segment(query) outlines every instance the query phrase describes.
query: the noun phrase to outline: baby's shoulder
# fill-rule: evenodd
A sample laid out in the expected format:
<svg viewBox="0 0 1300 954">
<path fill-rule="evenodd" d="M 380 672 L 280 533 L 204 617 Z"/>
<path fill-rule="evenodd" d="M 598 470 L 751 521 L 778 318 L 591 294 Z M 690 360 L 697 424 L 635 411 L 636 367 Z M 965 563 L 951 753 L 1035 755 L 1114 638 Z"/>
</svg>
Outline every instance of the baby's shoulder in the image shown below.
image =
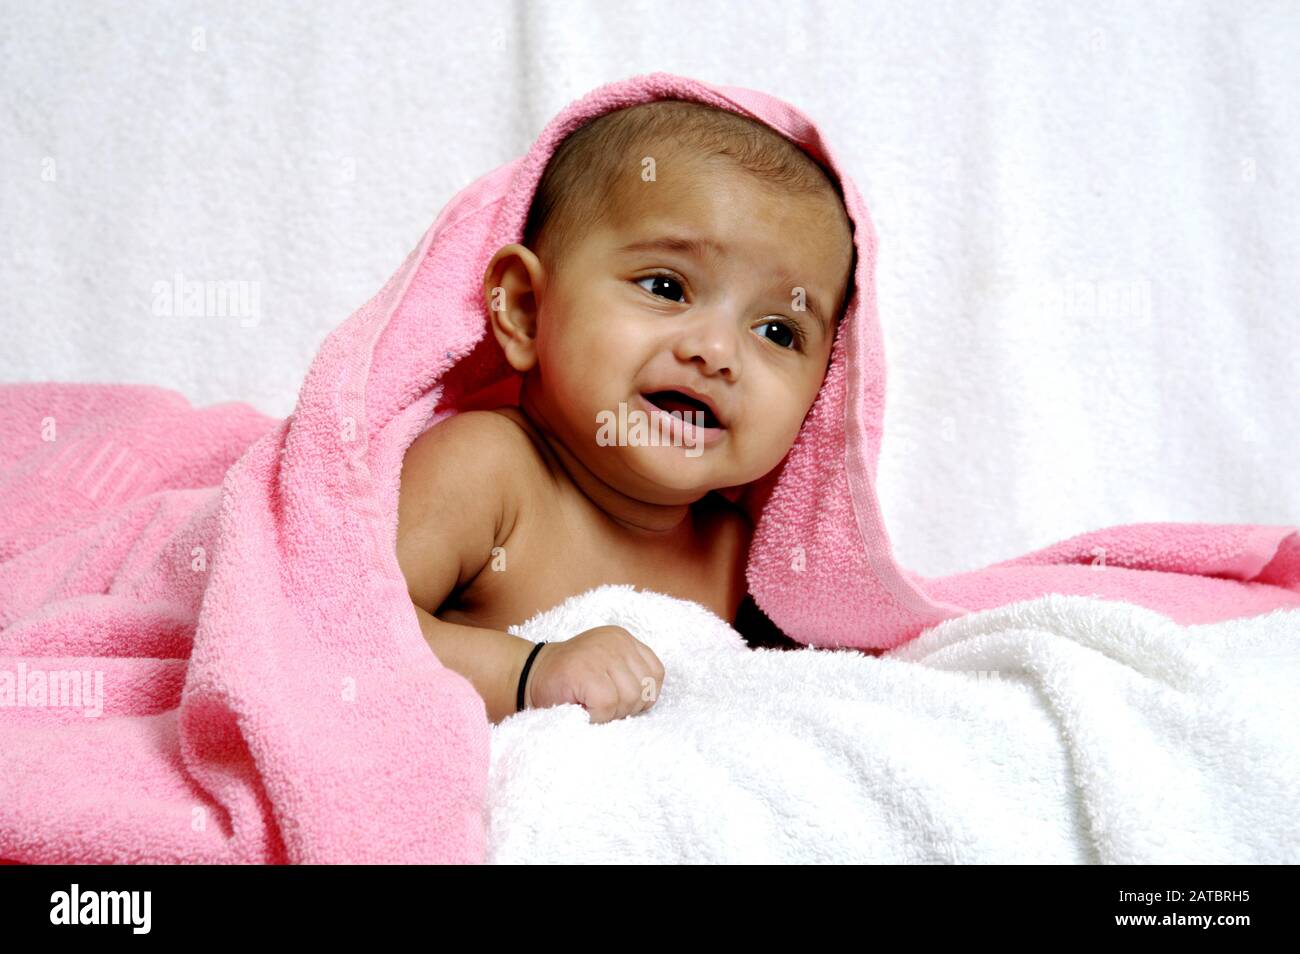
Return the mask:
<svg viewBox="0 0 1300 954">
<path fill-rule="evenodd" d="M 417 436 L 404 454 L 399 489 L 396 543 L 398 559 L 414 602 L 431 613 L 447 599 L 448 595 L 475 578 L 490 557 L 505 528 L 512 527 L 518 511 L 518 452 L 511 435 L 512 423 L 490 413 L 465 411 L 444 418 Z"/>
<path fill-rule="evenodd" d="M 482 415 L 487 419 L 480 426 L 492 431 L 514 457 L 518 470 L 530 477 L 536 477 L 541 472 L 549 472 L 551 463 L 545 438 L 517 405 L 503 405 L 496 408 L 481 411 L 467 412 Z"/>
<path fill-rule="evenodd" d="M 518 423 L 496 410 L 466 410 L 447 416 L 420 434 L 407 451 L 419 453 L 432 445 L 437 445 L 440 450 L 448 452 L 485 455 L 506 454 L 522 451 L 526 441 Z"/>
<path fill-rule="evenodd" d="M 436 458 L 439 466 L 448 469 L 477 484 L 480 490 L 493 488 L 512 498 L 537 483 L 538 468 L 546 469 L 530 424 L 516 408 L 508 406 L 495 409 L 481 409 L 461 411 L 444 418 L 417 437 L 407 452 L 407 465 L 414 458 Z"/>
<path fill-rule="evenodd" d="M 492 489 L 510 498 L 530 451 L 527 441 L 516 424 L 501 415 L 485 410 L 468 410 L 449 415 L 419 434 L 405 451 L 402 469 L 402 488 L 404 493 L 432 495 L 447 499 L 457 499 L 447 494 L 448 481 L 468 484 L 477 495 Z"/>
</svg>

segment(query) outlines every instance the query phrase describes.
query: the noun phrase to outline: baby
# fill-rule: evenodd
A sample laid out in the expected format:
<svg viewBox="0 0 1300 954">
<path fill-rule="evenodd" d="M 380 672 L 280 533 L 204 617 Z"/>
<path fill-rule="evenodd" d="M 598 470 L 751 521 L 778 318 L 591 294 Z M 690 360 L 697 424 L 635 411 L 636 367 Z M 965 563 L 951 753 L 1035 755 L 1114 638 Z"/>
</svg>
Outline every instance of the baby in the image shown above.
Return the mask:
<svg viewBox="0 0 1300 954">
<path fill-rule="evenodd" d="M 519 405 L 458 412 L 420 435 L 407 450 L 401 474 L 397 553 L 424 636 L 441 662 L 473 682 L 494 724 L 523 708 L 580 703 L 594 723 L 623 718 L 654 705 L 665 673 L 651 649 L 621 627 L 601 626 L 540 648 L 503 630 L 600 584 L 623 583 L 698 602 L 734 625 L 746 593 L 745 566 L 753 527 L 744 511 L 716 490 L 743 485 L 769 473 L 787 454 L 822 384 L 856 261 L 850 221 L 833 179 L 799 148 L 765 126 L 733 113 L 686 101 L 660 100 L 602 115 L 569 135 L 550 159 L 535 195 L 522 241 L 496 250 L 484 274 L 484 295 L 493 333 L 509 364 L 522 375 Z"/>
</svg>

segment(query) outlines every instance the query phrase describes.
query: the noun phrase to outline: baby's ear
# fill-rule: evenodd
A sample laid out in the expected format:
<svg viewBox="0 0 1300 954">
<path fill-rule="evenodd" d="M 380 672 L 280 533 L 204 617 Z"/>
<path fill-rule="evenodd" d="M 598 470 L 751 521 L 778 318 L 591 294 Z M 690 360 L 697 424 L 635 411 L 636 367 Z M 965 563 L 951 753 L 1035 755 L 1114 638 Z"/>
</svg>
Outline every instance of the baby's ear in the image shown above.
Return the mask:
<svg viewBox="0 0 1300 954">
<path fill-rule="evenodd" d="M 540 260 L 523 245 L 513 243 L 499 248 L 485 269 L 484 292 L 489 325 L 508 361 L 515 370 L 522 372 L 528 371 L 536 361 L 535 348 L 539 300 L 538 290 L 544 285 L 544 271 Z"/>
</svg>

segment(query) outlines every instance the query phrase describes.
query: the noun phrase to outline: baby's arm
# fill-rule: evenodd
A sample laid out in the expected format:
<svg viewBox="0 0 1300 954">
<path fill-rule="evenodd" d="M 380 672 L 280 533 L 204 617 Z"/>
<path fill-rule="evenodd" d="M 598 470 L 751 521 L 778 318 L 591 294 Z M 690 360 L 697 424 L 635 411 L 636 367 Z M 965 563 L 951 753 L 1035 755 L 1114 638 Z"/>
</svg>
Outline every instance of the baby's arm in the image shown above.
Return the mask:
<svg viewBox="0 0 1300 954">
<path fill-rule="evenodd" d="M 505 632 L 448 622 L 439 619 L 417 604 L 415 608 L 425 640 L 443 664 L 469 679 L 484 700 L 489 720 L 495 724 L 517 711 L 517 688 L 523 665 L 535 644 Z M 525 709 L 532 703 L 526 694 Z M 529 671 L 529 681 L 531 689 L 533 671 Z"/>
<path fill-rule="evenodd" d="M 453 590 L 472 581 L 487 564 L 500 527 L 507 526 L 511 459 L 498 427 L 513 428 L 514 424 L 490 413 L 461 412 L 416 437 L 403 461 L 398 510 L 397 555 L 425 640 L 441 662 L 469 680 L 484 700 L 489 720 L 495 724 L 516 711 L 517 681 L 534 643 L 505 632 L 443 621 L 434 615 Z"/>
<path fill-rule="evenodd" d="M 511 421 L 489 412 L 464 412 L 437 424 L 414 441 L 404 459 L 399 498 L 397 554 L 425 640 L 442 663 L 470 680 L 485 703 L 489 720 L 495 724 L 517 711 L 517 684 L 534 643 L 501 631 L 443 621 L 435 614 L 455 588 L 469 584 L 487 565 L 502 527 L 514 526 L 517 491 L 511 482 L 520 471 L 510 449 L 521 434 Z M 644 711 L 655 703 L 664 678 L 664 666 L 650 648 L 620 626 L 598 626 L 565 640 L 548 643 L 536 655 L 525 686 L 524 708 L 582 704 L 593 722 L 605 722 Z"/>
</svg>

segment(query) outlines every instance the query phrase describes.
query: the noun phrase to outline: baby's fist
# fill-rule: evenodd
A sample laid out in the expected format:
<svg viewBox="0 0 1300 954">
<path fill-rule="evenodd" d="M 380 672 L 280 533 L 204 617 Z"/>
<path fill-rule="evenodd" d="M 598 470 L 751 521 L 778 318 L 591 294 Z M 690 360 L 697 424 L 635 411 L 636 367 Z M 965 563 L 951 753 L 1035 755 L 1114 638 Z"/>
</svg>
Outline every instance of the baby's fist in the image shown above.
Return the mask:
<svg viewBox="0 0 1300 954">
<path fill-rule="evenodd" d="M 529 708 L 543 708 L 570 703 L 582 704 L 593 723 L 603 723 L 638 713 L 652 706 L 658 697 L 664 677 L 664 666 L 650 648 L 620 626 L 599 626 L 561 642 L 549 643 L 538 652 L 528 676 L 525 692 L 525 705 Z"/>
</svg>

